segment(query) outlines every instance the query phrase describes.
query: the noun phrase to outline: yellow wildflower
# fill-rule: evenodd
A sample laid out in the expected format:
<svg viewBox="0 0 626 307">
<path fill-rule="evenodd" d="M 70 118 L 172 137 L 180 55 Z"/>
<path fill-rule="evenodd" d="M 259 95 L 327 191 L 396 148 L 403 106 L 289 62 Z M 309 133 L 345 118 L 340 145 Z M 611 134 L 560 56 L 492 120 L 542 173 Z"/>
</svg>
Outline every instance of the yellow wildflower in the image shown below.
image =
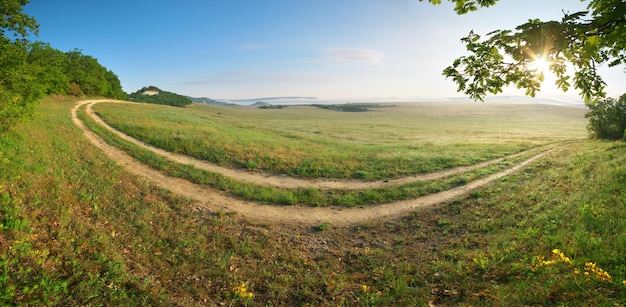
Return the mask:
<svg viewBox="0 0 626 307">
<path fill-rule="evenodd" d="M 551 265 L 557 262 L 555 261 L 557 260 L 550 260 L 548 261 L 544 261 L 544 265 Z"/>
<path fill-rule="evenodd" d="M 251 298 L 255 295 L 252 292 L 247 290 L 247 287 L 245 283 L 243 282 L 241 282 L 239 286 L 233 288 L 233 291 L 235 295 L 241 298 Z"/>
<path fill-rule="evenodd" d="M 572 261 L 568 258 L 570 257 L 563 257 L 562 261 L 569 265 L 573 264 L 572 263 Z"/>
<path fill-rule="evenodd" d="M 596 265 L 594 262 L 587 262 L 585 265 L 585 275 L 588 276 L 592 273 L 594 273 L 597 279 L 601 281 L 607 282 L 611 282 L 612 278 L 609 273 L 604 270 Z"/>
<path fill-rule="evenodd" d="M 362 284 L 362 289 L 364 293 L 368 293 L 371 288 L 364 284 L 363 286 Z"/>
</svg>

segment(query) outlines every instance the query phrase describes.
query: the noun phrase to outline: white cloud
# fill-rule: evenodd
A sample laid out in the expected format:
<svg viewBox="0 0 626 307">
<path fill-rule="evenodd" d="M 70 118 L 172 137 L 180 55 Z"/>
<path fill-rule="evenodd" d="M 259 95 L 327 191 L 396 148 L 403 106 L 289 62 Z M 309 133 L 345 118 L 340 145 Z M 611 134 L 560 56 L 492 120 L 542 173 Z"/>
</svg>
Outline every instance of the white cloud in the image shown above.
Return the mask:
<svg viewBox="0 0 626 307">
<path fill-rule="evenodd" d="M 247 45 L 243 45 L 239 46 L 239 49 L 243 51 L 248 51 L 259 50 L 264 49 L 264 46 L 256 44 L 245 44 Z"/>
<path fill-rule="evenodd" d="M 224 72 L 208 76 L 202 77 L 198 79 L 181 82 L 181 84 L 193 86 L 215 84 L 240 84 L 263 83 L 271 84 L 274 83 L 311 83 L 328 82 L 329 80 L 325 77 L 313 75 L 289 74 L 269 74 L 265 75 L 260 73 L 253 69 L 242 69 L 244 70 L 239 70 Z"/>
<path fill-rule="evenodd" d="M 379 66 L 384 65 L 384 61 L 385 56 L 381 53 L 375 50 L 362 48 L 331 48 L 324 51 L 324 56 L 320 59 L 313 60 L 313 62 L 327 63 L 354 64 L 360 64 L 372 66 Z"/>
<path fill-rule="evenodd" d="M 227 71 L 219 73 L 213 75 L 213 77 L 218 78 L 238 78 L 247 76 L 252 75 L 256 73 L 256 69 L 241 69 L 239 70 Z"/>
</svg>

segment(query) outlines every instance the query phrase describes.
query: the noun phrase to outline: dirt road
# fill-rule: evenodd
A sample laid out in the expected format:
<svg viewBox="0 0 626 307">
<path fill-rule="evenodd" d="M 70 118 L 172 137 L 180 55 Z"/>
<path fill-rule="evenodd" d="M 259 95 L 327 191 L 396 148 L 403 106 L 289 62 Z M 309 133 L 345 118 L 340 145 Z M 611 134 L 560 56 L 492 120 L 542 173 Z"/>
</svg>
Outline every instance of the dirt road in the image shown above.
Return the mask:
<svg viewBox="0 0 626 307">
<path fill-rule="evenodd" d="M 493 181 L 515 172 L 540 158 L 552 150 L 546 150 L 510 168 L 460 187 L 414 199 L 361 208 L 341 208 L 263 205 L 232 198 L 220 191 L 209 189 L 182 179 L 170 177 L 141 163 L 124 152 L 108 144 L 85 126 L 77 117 L 78 108 L 87 103 L 87 113 L 110 130 L 127 140 L 180 163 L 190 164 L 240 180 L 266 185 L 281 187 L 316 187 L 328 189 L 338 188 L 347 189 L 359 189 L 398 184 L 419 180 L 434 179 L 499 162 L 503 159 L 490 160 L 473 166 L 456 168 L 431 174 L 407 177 L 385 182 L 374 182 L 327 180 L 307 180 L 283 176 L 265 175 L 220 167 L 203 161 L 180 155 L 176 155 L 140 142 L 110 127 L 94 114 L 91 105 L 101 102 L 126 102 L 107 100 L 87 100 L 79 102 L 71 111 L 73 122 L 82 129 L 86 138 L 103 150 L 106 155 L 133 173 L 146 179 L 158 186 L 180 195 L 197 201 L 199 206 L 211 210 L 233 211 L 248 218 L 260 221 L 306 226 L 312 226 L 327 222 L 336 226 L 357 224 L 376 219 L 390 219 L 399 217 L 418 208 L 445 202 L 466 194 Z M 520 153 L 509 157 L 524 154 Z"/>
</svg>

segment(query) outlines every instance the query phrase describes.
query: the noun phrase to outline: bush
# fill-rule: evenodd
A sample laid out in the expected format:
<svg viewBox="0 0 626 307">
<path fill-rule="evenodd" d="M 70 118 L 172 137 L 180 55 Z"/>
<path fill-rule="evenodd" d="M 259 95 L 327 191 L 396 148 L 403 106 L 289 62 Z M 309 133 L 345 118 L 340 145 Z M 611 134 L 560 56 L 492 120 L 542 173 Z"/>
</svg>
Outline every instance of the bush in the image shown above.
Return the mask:
<svg viewBox="0 0 626 307">
<path fill-rule="evenodd" d="M 585 116 L 590 121 L 587 127 L 592 137 L 596 138 L 613 140 L 626 139 L 626 93 L 617 100 L 613 98 L 601 99 L 586 104 L 589 110 Z"/>
</svg>

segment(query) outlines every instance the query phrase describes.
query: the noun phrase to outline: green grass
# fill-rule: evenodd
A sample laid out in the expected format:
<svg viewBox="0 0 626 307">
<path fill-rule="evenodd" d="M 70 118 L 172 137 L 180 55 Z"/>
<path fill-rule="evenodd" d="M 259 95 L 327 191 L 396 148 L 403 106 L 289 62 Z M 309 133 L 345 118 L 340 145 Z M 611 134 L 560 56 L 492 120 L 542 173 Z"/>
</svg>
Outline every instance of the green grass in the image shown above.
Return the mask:
<svg viewBox="0 0 626 307">
<path fill-rule="evenodd" d="M 323 206 L 335 206 L 352 207 L 372 205 L 410 199 L 442 191 L 466 184 L 467 182 L 487 176 L 520 162 L 535 153 L 528 153 L 515 158 L 507 159 L 484 168 L 467 171 L 456 175 L 452 175 L 439 180 L 433 180 L 417 181 L 406 184 L 369 189 L 355 190 L 323 190 L 311 188 L 292 189 L 278 188 L 243 182 L 228 178 L 216 173 L 196 168 L 191 166 L 170 161 L 146 149 L 140 147 L 120 138 L 97 123 L 85 114 L 83 106 L 78 115 L 88 128 L 95 132 L 107 142 L 125 151 L 131 156 L 148 165 L 165 173 L 170 176 L 183 178 L 195 183 L 228 192 L 241 199 L 269 204 L 286 205 Z"/>
<path fill-rule="evenodd" d="M 172 152 L 184 154 L 226 166 L 303 177 L 350 178 L 372 180 L 387 179 L 476 163 L 518 152 L 542 144 L 585 137 L 583 110 L 544 106 L 522 105 L 504 107 L 500 105 L 482 105 L 477 103 L 453 104 L 413 104 L 361 113 L 345 113 L 305 106 L 293 106 L 277 110 L 264 110 L 256 108 L 225 108 L 197 105 L 181 110 L 161 106 L 100 103 L 93 108 L 111 126 L 137 139 Z"/>
<path fill-rule="evenodd" d="M 128 174 L 87 141 L 70 120 L 69 111 L 74 103 L 45 101 L 37 107 L 40 115 L 33 121 L 16 128 L 14 132 L 0 136 L 0 305 L 41 305 L 204 306 L 208 305 L 259 306 L 379 306 L 470 305 L 613 306 L 626 304 L 626 265 L 624 261 L 626 230 L 626 144 L 589 141 L 567 145 L 521 171 L 449 203 L 421 209 L 395 221 L 374 221 L 344 228 L 322 223 L 309 227 L 293 227 L 269 223 L 260 224 L 223 211 L 210 212 Z M 609 282 L 584 276 L 586 262 L 593 262 L 613 277 Z M 554 257 L 553 248 L 571 259 L 571 265 Z M 242 297 L 242 284 L 253 297 Z M 553 258 L 553 264 L 538 265 Z"/>
</svg>

